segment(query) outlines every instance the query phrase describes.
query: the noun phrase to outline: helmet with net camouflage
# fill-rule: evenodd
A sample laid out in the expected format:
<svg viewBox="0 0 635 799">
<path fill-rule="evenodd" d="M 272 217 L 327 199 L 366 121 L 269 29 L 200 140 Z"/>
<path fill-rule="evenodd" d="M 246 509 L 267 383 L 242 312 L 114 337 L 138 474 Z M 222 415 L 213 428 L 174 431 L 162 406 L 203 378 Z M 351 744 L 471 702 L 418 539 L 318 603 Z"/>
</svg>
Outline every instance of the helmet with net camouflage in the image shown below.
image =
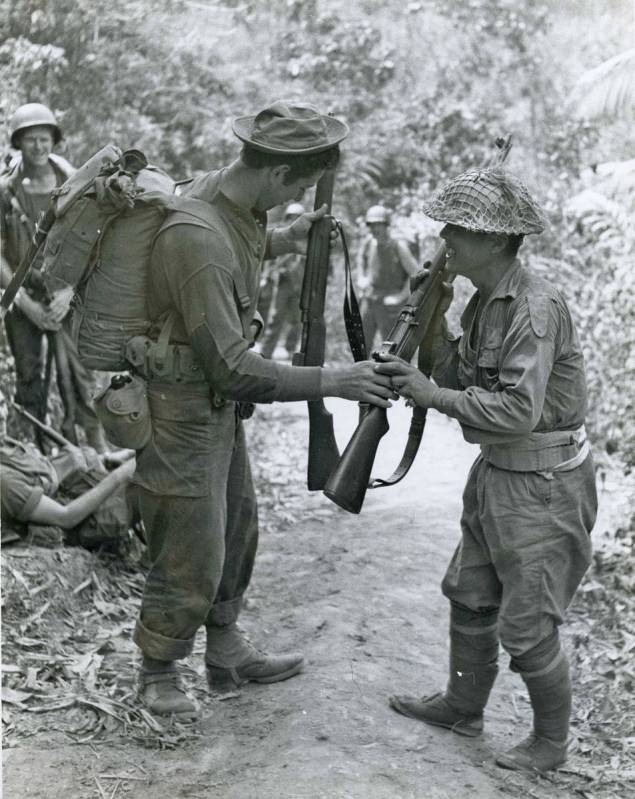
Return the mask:
<svg viewBox="0 0 635 799">
<path fill-rule="evenodd" d="M 545 214 L 531 196 L 523 182 L 500 167 L 469 170 L 459 175 L 442 188 L 423 209 L 425 214 L 438 221 L 454 224 L 472 231 L 521 235 L 543 232 L 547 224 Z"/>
</svg>

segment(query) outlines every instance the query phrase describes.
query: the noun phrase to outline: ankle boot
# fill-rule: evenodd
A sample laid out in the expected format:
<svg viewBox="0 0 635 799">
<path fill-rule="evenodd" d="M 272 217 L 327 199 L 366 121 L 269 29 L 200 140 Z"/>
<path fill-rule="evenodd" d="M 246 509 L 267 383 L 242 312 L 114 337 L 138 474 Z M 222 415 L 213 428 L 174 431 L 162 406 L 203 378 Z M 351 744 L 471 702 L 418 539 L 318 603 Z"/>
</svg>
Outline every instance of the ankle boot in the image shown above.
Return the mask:
<svg viewBox="0 0 635 799">
<path fill-rule="evenodd" d="M 297 653 L 288 653 L 277 655 L 267 654 L 253 646 L 240 630 L 236 623 L 223 626 L 207 626 L 206 663 L 209 688 L 215 689 L 239 686 L 249 681 L 268 684 L 288 679 L 301 671 L 303 664 L 303 657 Z"/>
<path fill-rule="evenodd" d="M 505 768 L 517 770 L 519 769 L 542 772 L 558 767 L 565 763 L 567 755 L 568 734 L 571 709 L 571 686 L 568 661 L 564 653 L 561 649 L 551 664 L 536 672 L 521 672 L 521 676 L 527 687 L 534 715 L 533 732 L 529 737 L 496 759 L 496 763 Z"/>
<path fill-rule="evenodd" d="M 174 661 L 158 661 L 145 657 L 139 674 L 138 687 L 138 697 L 151 713 L 161 716 L 172 716 L 181 721 L 195 720 L 199 715 L 199 705 L 186 691 Z"/>
<path fill-rule="evenodd" d="M 483 712 L 498 671 L 498 656 L 499 644 L 496 630 L 497 612 L 477 613 L 453 604 L 451 611 L 450 642 L 450 675 L 445 694 L 438 693 L 428 697 L 394 696 L 389 699 L 391 707 L 406 716 L 420 720 L 432 725 L 447 728 L 458 734 L 470 737 L 479 736 L 483 729 Z"/>
</svg>

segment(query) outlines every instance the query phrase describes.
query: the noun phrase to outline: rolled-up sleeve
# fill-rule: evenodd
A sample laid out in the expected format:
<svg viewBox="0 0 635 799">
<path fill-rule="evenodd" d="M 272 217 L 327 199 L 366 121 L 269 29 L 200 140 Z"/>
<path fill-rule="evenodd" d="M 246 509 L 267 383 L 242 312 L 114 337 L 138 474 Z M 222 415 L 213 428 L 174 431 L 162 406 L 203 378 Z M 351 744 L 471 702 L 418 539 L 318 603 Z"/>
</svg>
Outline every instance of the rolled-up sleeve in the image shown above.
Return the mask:
<svg viewBox="0 0 635 799">
<path fill-rule="evenodd" d="M 7 516 L 26 523 L 44 495 L 44 491 L 42 487 L 27 479 L 20 473 L 5 467 L 0 487 L 2 512 Z"/>
</svg>

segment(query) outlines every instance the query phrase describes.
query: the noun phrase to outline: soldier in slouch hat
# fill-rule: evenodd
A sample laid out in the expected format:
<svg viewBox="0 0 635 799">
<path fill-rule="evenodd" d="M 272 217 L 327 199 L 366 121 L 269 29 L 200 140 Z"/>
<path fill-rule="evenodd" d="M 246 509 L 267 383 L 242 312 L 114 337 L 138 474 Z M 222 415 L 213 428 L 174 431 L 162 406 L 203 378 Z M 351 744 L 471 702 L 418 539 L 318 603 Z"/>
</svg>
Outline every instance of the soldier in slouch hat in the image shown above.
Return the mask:
<svg viewBox="0 0 635 799">
<path fill-rule="evenodd" d="M 248 586 L 256 553 L 258 531 L 256 502 L 245 442 L 241 403 L 306 400 L 336 396 L 388 406 L 389 378 L 376 373 L 372 362 L 360 362 L 344 368 L 294 367 L 262 358 L 252 348 L 260 326 L 256 313 L 262 259 L 304 250 L 311 223 L 325 214 L 326 208 L 300 215 L 292 224 L 267 231 L 267 210 L 299 200 L 337 160 L 347 125 L 308 106 L 277 102 L 255 115 L 235 119 L 232 129 L 244 145 L 239 157 L 228 166 L 195 179 L 184 194 L 198 201 L 198 217 L 177 212 L 170 215 L 156 238 L 149 275 L 149 308 L 157 324 L 156 343 L 149 348 L 145 376 L 153 428 L 151 442 L 137 453 L 136 491 L 139 509 L 144 522 L 151 562 L 134 639 L 144 655 L 140 676 L 140 697 L 152 712 L 186 718 L 197 717 L 198 707 L 181 684 L 176 662 L 191 653 L 197 630 L 204 625 L 207 638 L 205 659 L 210 686 L 239 685 L 247 681 L 271 683 L 297 675 L 304 661 L 298 653 L 271 655 L 252 647 L 237 625 L 243 595 Z"/>
</svg>

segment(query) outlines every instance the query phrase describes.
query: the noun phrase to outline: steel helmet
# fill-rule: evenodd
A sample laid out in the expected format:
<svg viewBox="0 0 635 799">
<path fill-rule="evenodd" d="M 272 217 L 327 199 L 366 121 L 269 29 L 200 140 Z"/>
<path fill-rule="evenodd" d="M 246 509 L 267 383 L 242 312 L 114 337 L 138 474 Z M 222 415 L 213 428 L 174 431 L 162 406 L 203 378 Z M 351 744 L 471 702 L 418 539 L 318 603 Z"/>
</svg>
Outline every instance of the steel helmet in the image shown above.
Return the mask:
<svg viewBox="0 0 635 799">
<path fill-rule="evenodd" d="M 521 235 L 543 232 L 547 223 L 544 212 L 533 199 L 525 186 L 518 178 L 499 167 L 468 170 L 455 178 L 442 188 L 423 209 L 425 214 L 438 221 L 454 224 L 472 231 Z"/>
<path fill-rule="evenodd" d="M 306 209 L 301 203 L 295 202 L 288 205 L 285 211 L 285 216 L 298 216 L 305 213 Z"/>
<path fill-rule="evenodd" d="M 56 119 L 51 110 L 45 105 L 38 103 L 29 103 L 19 107 L 14 113 L 9 123 L 11 144 L 15 149 L 19 149 L 19 134 L 27 128 L 41 125 L 46 126 L 50 126 L 53 130 L 53 138 L 55 145 L 61 140 L 62 135 Z"/>
<path fill-rule="evenodd" d="M 380 205 L 376 205 L 369 208 L 366 214 L 365 220 L 367 224 L 377 223 L 388 224 L 389 222 L 389 213 L 387 209 Z"/>
</svg>

